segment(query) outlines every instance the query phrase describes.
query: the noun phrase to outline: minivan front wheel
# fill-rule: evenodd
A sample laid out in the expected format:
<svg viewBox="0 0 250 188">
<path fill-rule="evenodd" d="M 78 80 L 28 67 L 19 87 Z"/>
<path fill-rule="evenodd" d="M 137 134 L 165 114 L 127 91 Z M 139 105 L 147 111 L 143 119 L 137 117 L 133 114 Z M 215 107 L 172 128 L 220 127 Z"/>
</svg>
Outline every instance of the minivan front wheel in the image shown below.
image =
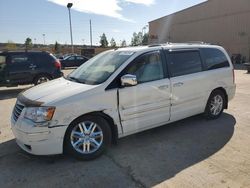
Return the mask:
<svg viewBox="0 0 250 188">
<path fill-rule="evenodd" d="M 225 96 L 223 92 L 219 90 L 215 90 L 210 96 L 208 100 L 205 112 L 206 117 L 209 119 L 217 119 L 222 113 L 223 112 L 226 100 L 225 101 Z"/>
<path fill-rule="evenodd" d="M 65 146 L 66 152 L 75 157 L 79 159 L 86 160 L 90 160 L 95 158 L 101 155 L 105 150 L 110 143 L 111 141 L 111 131 L 109 126 L 106 120 L 100 117 L 96 116 L 86 116 L 82 118 L 81 118 L 69 126 L 65 136 Z"/>
</svg>

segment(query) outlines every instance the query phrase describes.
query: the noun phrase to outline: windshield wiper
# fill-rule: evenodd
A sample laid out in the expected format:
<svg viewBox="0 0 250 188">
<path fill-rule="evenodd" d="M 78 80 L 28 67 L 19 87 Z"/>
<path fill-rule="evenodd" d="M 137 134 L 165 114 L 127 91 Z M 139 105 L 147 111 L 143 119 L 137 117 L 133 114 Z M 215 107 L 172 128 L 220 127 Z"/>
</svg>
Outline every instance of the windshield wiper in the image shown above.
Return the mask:
<svg viewBox="0 0 250 188">
<path fill-rule="evenodd" d="M 67 77 L 72 81 L 75 81 L 79 83 L 83 83 L 85 82 L 81 81 L 78 79 L 74 77 L 70 76 L 71 77 Z"/>
</svg>

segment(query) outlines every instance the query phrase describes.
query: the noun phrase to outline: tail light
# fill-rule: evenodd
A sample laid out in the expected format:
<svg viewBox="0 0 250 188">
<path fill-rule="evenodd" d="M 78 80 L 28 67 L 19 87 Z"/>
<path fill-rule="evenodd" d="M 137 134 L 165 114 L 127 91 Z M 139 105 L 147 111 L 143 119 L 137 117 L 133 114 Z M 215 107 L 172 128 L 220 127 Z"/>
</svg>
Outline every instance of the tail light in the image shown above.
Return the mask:
<svg viewBox="0 0 250 188">
<path fill-rule="evenodd" d="M 57 69 L 61 69 L 61 64 L 59 60 L 56 60 L 54 63 L 54 64 Z"/>
</svg>

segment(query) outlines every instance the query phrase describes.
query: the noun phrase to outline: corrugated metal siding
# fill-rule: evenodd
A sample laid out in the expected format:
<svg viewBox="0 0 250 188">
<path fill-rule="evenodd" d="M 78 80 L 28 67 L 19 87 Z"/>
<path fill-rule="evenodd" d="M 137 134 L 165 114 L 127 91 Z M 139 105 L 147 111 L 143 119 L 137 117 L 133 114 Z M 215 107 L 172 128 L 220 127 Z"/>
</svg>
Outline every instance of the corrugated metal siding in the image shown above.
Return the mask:
<svg viewBox="0 0 250 188">
<path fill-rule="evenodd" d="M 157 36 L 157 39 L 150 39 L 151 43 L 163 43 L 169 41 L 175 42 L 198 41 L 203 41 L 221 45 L 225 47 L 231 54 L 236 53 L 240 53 L 249 58 L 250 42 L 250 0 L 209 0 L 209 1 L 185 10 L 156 20 L 149 23 L 149 30 L 150 36 Z"/>
</svg>

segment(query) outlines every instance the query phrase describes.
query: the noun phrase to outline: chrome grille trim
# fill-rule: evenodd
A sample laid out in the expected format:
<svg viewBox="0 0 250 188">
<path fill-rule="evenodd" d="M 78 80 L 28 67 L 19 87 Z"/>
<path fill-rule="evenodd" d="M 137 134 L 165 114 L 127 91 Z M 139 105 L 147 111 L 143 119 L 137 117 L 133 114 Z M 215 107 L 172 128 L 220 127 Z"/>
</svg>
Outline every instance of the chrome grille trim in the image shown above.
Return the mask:
<svg viewBox="0 0 250 188">
<path fill-rule="evenodd" d="M 14 107 L 12 115 L 13 115 L 13 118 L 15 122 L 17 121 L 20 115 L 21 114 L 24 107 L 25 106 L 21 104 L 17 102 L 16 101 L 15 107 Z"/>
</svg>

